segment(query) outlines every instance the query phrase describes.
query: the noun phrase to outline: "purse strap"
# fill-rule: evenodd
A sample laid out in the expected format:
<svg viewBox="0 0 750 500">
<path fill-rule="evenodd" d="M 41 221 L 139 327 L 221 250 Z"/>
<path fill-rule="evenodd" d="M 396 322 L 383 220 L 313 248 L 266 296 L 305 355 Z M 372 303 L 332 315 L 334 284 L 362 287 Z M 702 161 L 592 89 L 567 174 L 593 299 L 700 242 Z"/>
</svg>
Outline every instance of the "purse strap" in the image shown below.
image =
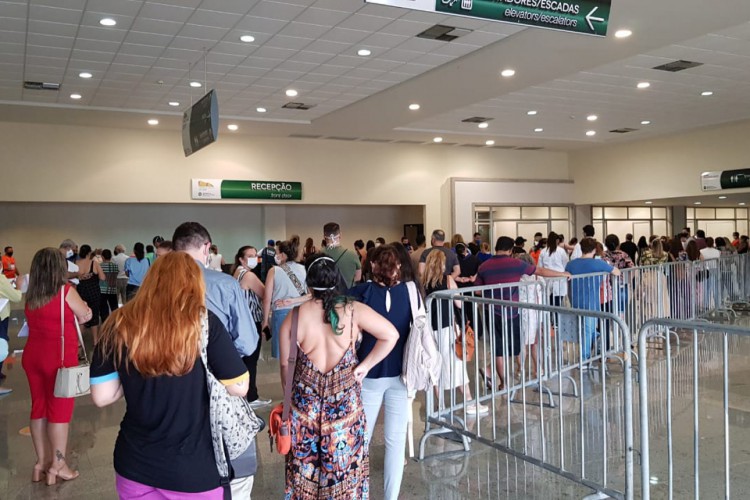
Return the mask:
<svg viewBox="0 0 750 500">
<path fill-rule="evenodd" d="M 289 353 L 287 378 L 284 391 L 284 396 L 282 416 L 282 421 L 284 422 L 288 421 L 291 403 L 291 390 L 295 369 L 298 348 L 297 339 L 297 334 L 299 315 L 299 306 L 293 308 L 292 312 L 291 341 Z"/>
<path fill-rule="evenodd" d="M 300 282 L 298 278 L 286 263 L 279 266 L 283 270 L 284 270 L 293 284 L 297 290 L 300 296 L 306 295 L 306 291 Z"/>
<path fill-rule="evenodd" d="M 65 355 L 64 346 L 65 342 L 64 337 L 64 333 L 65 329 L 64 325 L 65 309 L 65 285 L 61 289 L 61 337 L 61 363 L 60 367 L 64 367 L 64 353 Z M 85 362 L 88 366 L 89 362 L 85 346 L 83 341 L 82 334 L 77 318 L 74 318 L 74 321 L 80 346 L 83 351 Z"/>
</svg>

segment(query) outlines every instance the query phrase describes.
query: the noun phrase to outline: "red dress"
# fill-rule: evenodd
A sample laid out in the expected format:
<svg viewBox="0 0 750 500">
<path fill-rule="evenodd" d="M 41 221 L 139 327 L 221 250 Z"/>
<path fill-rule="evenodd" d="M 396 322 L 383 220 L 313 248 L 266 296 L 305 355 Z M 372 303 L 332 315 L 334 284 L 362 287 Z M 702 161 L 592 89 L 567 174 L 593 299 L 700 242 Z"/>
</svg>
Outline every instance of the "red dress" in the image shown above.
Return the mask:
<svg viewBox="0 0 750 500">
<path fill-rule="evenodd" d="M 37 309 L 32 310 L 26 305 L 25 314 L 29 329 L 29 335 L 22 357 L 22 366 L 26 372 L 30 388 L 32 403 L 31 420 L 45 418 L 50 423 L 69 423 L 72 417 L 75 398 L 58 398 L 54 396 L 54 387 L 57 370 L 61 365 L 61 295 L 59 291 L 48 303 Z M 70 367 L 78 365 L 78 341 L 74 315 L 66 301 L 64 306 L 65 344 L 64 366 Z M 65 296 L 68 292 L 71 285 L 65 285 Z"/>
</svg>

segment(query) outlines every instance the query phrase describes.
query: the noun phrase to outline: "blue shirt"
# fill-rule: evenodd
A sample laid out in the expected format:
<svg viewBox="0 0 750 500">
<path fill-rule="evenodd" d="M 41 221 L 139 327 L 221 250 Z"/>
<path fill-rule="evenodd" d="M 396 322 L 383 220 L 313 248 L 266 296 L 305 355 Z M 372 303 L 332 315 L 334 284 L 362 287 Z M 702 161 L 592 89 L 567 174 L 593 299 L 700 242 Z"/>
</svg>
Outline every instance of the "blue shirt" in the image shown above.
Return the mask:
<svg viewBox="0 0 750 500">
<path fill-rule="evenodd" d="M 257 347 L 259 336 L 244 294 L 237 281 L 232 277 L 224 273 L 209 269 L 196 260 L 202 271 L 206 287 L 206 301 L 207 309 L 216 315 L 232 338 L 235 346 L 241 356 L 251 356 Z"/>
<path fill-rule="evenodd" d="M 611 273 L 613 269 L 612 265 L 607 264 L 604 260 L 591 258 L 580 258 L 570 261 L 566 266 L 566 271 L 574 275 L 570 285 L 570 297 L 572 307 L 577 309 L 594 310 L 601 310 L 600 297 L 600 292 L 603 276 L 593 276 L 582 278 L 575 278 L 575 275 L 581 275 L 593 273 Z"/>
<path fill-rule="evenodd" d="M 128 285 L 141 286 L 141 285 L 150 266 L 150 262 L 145 258 L 139 261 L 134 257 L 130 257 L 125 262 L 124 269 L 128 276 Z"/>
<path fill-rule="evenodd" d="M 390 321 L 400 334 L 394 349 L 379 363 L 370 370 L 367 377 L 374 379 L 400 376 L 402 372 L 403 358 L 403 352 L 411 327 L 412 319 L 408 288 L 404 282 L 390 288 L 370 281 L 356 286 L 350 290 L 349 295 L 372 308 L 376 312 Z M 358 359 L 362 360 L 373 350 L 377 338 L 363 331 L 361 343 L 357 351 Z M 390 292 L 391 302 L 390 312 L 386 310 L 386 296 Z"/>
</svg>

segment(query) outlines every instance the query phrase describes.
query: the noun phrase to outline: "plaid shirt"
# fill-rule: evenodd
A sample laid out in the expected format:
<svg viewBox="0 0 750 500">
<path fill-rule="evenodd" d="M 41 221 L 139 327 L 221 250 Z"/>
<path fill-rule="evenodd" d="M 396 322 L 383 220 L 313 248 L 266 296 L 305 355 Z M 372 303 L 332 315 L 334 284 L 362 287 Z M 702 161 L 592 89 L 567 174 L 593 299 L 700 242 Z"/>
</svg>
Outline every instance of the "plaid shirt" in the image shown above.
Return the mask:
<svg viewBox="0 0 750 500">
<path fill-rule="evenodd" d="M 109 295 L 117 295 L 117 277 L 119 273 L 118 267 L 116 263 L 109 261 L 111 262 L 102 262 L 100 265 L 105 275 L 105 280 L 100 282 L 100 290 L 102 294 Z"/>
</svg>

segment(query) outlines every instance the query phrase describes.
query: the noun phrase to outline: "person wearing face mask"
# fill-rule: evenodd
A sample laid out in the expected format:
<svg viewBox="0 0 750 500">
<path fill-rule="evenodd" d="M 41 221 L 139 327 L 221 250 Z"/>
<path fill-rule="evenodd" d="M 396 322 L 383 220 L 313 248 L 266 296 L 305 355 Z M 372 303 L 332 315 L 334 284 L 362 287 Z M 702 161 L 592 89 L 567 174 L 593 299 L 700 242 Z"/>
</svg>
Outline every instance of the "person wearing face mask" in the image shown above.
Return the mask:
<svg viewBox="0 0 750 500">
<path fill-rule="evenodd" d="M 73 258 L 76 254 L 77 244 L 70 239 L 66 239 L 59 245 L 59 250 L 65 258 L 67 262 L 67 280 L 73 285 L 79 285 L 79 267 L 69 259 Z"/>
<path fill-rule="evenodd" d="M 251 315 L 258 331 L 260 332 L 263 319 L 262 301 L 265 295 L 265 289 L 264 285 L 253 271 L 258 265 L 258 256 L 256 248 L 252 246 L 243 246 L 238 250 L 234 260 L 233 275 L 240 285 L 245 294 Z M 259 335 L 257 346 L 252 355 L 242 357 L 250 377 L 248 391 L 246 396 L 252 407 L 257 408 L 270 404 L 273 400 L 260 398 L 258 394 L 257 381 L 257 366 L 260 355 L 262 336 Z"/>
<path fill-rule="evenodd" d="M 272 345 L 272 358 L 279 358 L 279 332 L 283 321 L 294 306 L 310 299 L 305 283 L 306 273 L 304 266 L 296 262 L 300 243 L 299 237 L 295 235 L 290 240 L 278 242 L 276 254 L 274 258 L 276 265 L 268 271 L 265 284 L 267 292 L 264 297 L 263 304 L 263 321 L 262 328 L 265 333 L 270 326 Z"/>
<path fill-rule="evenodd" d="M 9 280 L 13 280 L 17 278 L 20 274 L 16 266 L 16 261 L 14 257 L 14 250 L 12 246 L 6 246 L 2 258 L 2 274 Z"/>
</svg>

